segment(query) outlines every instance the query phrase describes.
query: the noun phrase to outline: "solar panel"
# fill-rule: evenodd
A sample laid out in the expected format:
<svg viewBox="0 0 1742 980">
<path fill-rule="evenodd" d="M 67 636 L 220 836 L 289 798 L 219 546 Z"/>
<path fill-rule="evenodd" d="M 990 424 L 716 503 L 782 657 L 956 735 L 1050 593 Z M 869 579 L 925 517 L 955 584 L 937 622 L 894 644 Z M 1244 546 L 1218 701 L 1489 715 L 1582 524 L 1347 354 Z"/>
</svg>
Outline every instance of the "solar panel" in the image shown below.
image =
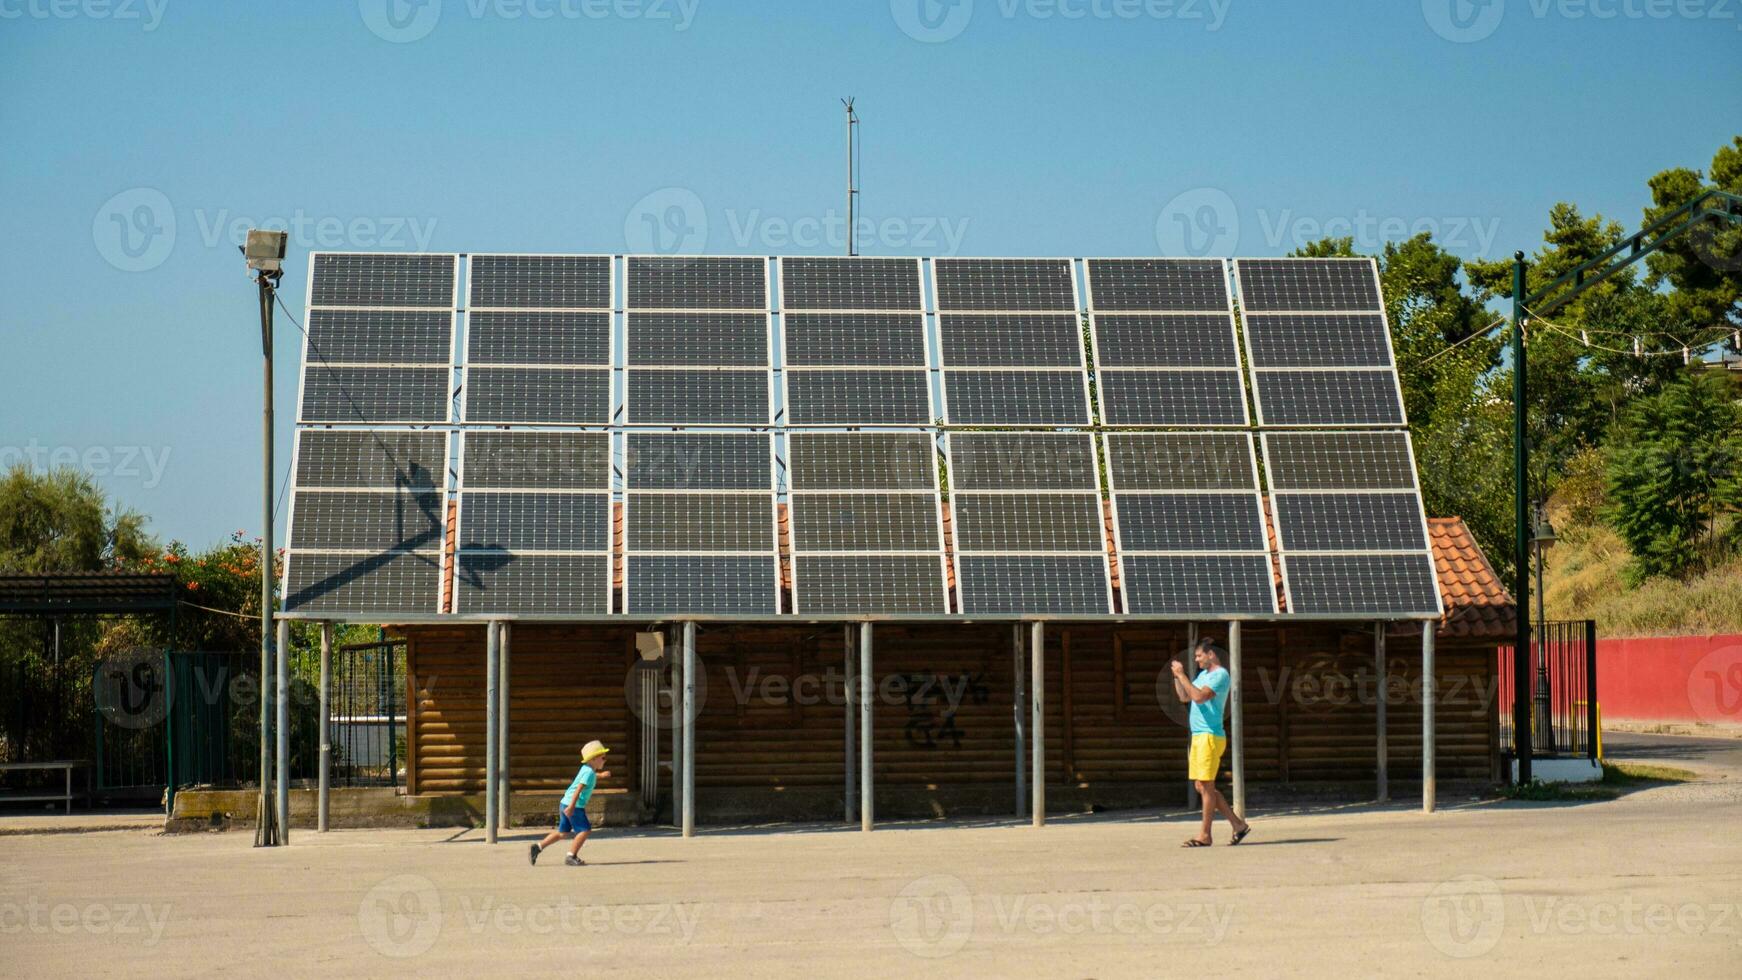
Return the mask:
<svg viewBox="0 0 1742 980">
<path fill-rule="evenodd" d="M 1244 329 L 1260 426 L 1402 425 L 1404 412 L 1376 266 L 1370 259 L 1238 259 L 1235 268 L 1245 309 Z"/>
<path fill-rule="evenodd" d="M 1105 438 L 1125 610 L 1132 612 L 1256 613 L 1277 611 L 1253 442 L 1247 433 L 1108 434 Z"/>
<path fill-rule="evenodd" d="M 948 438 L 952 507 L 962 612 L 1107 612 L 1112 608 L 1093 438 L 1085 433 L 957 433 Z"/>
<path fill-rule="evenodd" d="M 1244 390 L 1237 371 L 1108 370 L 1097 373 L 1103 421 L 1112 426 L 1244 426 L 1248 420 Z"/>
<path fill-rule="evenodd" d="M 608 369 L 594 369 L 472 366 L 468 370 L 464 401 L 466 422 L 489 424 L 520 423 L 572 424 L 606 424 L 610 414 L 610 378 Z"/>
<path fill-rule="evenodd" d="M 1288 432 L 1263 434 L 1262 440 L 1291 612 L 1415 614 L 1440 611 L 1439 591 L 1407 432 Z"/>
<path fill-rule="evenodd" d="M 313 253 L 311 257 L 309 305 L 313 307 L 424 308 L 455 309 L 457 294 L 457 257 L 450 254 L 347 253 Z"/>
<path fill-rule="evenodd" d="M 628 308 L 644 310 L 767 310 L 769 306 L 766 259 L 751 257 L 636 256 L 629 256 L 626 261 Z"/>
<path fill-rule="evenodd" d="M 562 612 L 599 615 L 610 611 L 611 513 L 611 435 L 601 432 L 549 431 L 463 432 L 459 478 L 457 551 L 455 561 L 455 611 L 465 613 Z"/>
<path fill-rule="evenodd" d="M 1243 307 L 1247 313 L 1282 312 L 1330 312 L 1380 310 L 1382 305 L 1374 260 L 1365 258 L 1277 258 L 1273 259 L 1241 259 L 1236 261 Z"/>
<path fill-rule="evenodd" d="M 926 433 L 793 433 L 787 437 L 790 481 L 790 518 L 794 564 L 793 595 L 795 609 L 799 614 L 947 612 L 947 599 L 933 437 Z"/>
<path fill-rule="evenodd" d="M 770 422 L 769 373 L 765 370 L 704 369 L 653 369 L 628 372 L 626 421 L 635 424 L 661 424 L 676 425 L 699 424 L 758 425 Z"/>
<path fill-rule="evenodd" d="M 1077 306 L 1074 269 L 1070 259 L 1043 258 L 1027 259 L 973 259 L 939 258 L 933 262 L 938 311 L 998 311 L 1003 312 L 1075 310 Z"/>
<path fill-rule="evenodd" d="M 627 318 L 628 366 L 767 366 L 769 358 L 769 319 L 765 313 L 630 313 Z"/>
<path fill-rule="evenodd" d="M 1058 371 L 1034 370 L 947 370 L 943 371 L 947 422 L 959 425 L 1083 425 L 1089 422 L 1086 375 L 1080 370 Z"/>
<path fill-rule="evenodd" d="M 331 366 L 320 363 L 305 363 L 299 423 L 390 424 L 442 423 L 448 420 L 451 397 L 449 386 L 450 370 L 445 367 L 399 367 Z"/>
<path fill-rule="evenodd" d="M 924 336 L 924 301 L 919 260 L 886 258 L 787 258 L 778 259 L 783 315 L 781 330 L 787 423 L 797 425 L 924 424 L 932 420 L 931 390 Z"/>
<path fill-rule="evenodd" d="M 1283 554 L 1284 577 L 1288 583 L 1290 610 L 1298 613 L 1392 615 L 1439 615 L 1443 613 L 1432 557 L 1426 554 L 1292 555 Z"/>
<path fill-rule="evenodd" d="M 773 478 L 773 437 L 766 434 L 633 432 L 628 434 L 625 506 L 625 608 L 628 613 L 657 615 L 687 613 L 778 613 L 776 517 Z"/>
<path fill-rule="evenodd" d="M 444 488 L 447 480 L 447 434 L 387 428 L 371 431 L 300 430 L 296 435 L 283 586 L 286 611 L 349 613 L 381 612 L 424 613 L 435 611 L 439 602 L 439 572 L 445 527 Z"/>
<path fill-rule="evenodd" d="M 785 374 L 787 421 L 793 425 L 920 425 L 931 421 L 931 395 L 926 371 L 852 370 L 788 370 Z"/>
<path fill-rule="evenodd" d="M 300 488 L 360 489 L 365 488 L 438 488 L 444 482 L 448 439 L 446 433 L 429 431 L 378 429 L 369 431 L 311 430 L 298 433 L 295 457 L 294 484 Z"/>
<path fill-rule="evenodd" d="M 1397 375 L 1390 369 L 1366 370 L 1253 370 L 1260 426 L 1402 425 L 1405 421 Z"/>
<path fill-rule="evenodd" d="M 575 554 L 521 554 L 478 552 L 461 552 L 456 555 L 454 599 L 456 612 L 476 614 L 554 614 L 590 615 L 604 612 L 610 589 L 611 559 L 609 555 Z"/>
<path fill-rule="evenodd" d="M 1259 614 L 1276 612 L 1276 594 L 1271 563 L 1268 555 L 1144 555 L 1122 555 L 1120 561 L 1121 582 L 1126 612 L 1137 614 L 1188 614 L 1205 615 Z"/>
<path fill-rule="evenodd" d="M 1077 367 L 1083 364 L 1082 329 L 1075 311 L 1059 314 L 939 314 L 939 326 L 943 364 L 947 367 Z"/>
<path fill-rule="evenodd" d="M 541 311 L 473 311 L 468 312 L 468 364 L 611 366 L 611 315 L 607 312 Z"/>
<path fill-rule="evenodd" d="M 469 309 L 541 309 L 610 310 L 613 306 L 613 259 L 604 255 L 527 255 L 474 253 L 469 258 Z"/>
<path fill-rule="evenodd" d="M 779 260 L 784 310 L 842 310 L 846 311 L 919 310 L 924 307 L 919 260 L 908 258 L 826 257 L 786 257 Z"/>
<path fill-rule="evenodd" d="M 1072 555 L 959 555 L 957 561 L 962 610 L 966 614 L 1103 614 L 1110 611 L 1109 583 L 1106 556 Z"/>
<path fill-rule="evenodd" d="M 385 553 L 372 554 L 305 553 L 290 551 L 285 558 L 284 608 L 287 612 L 349 614 L 433 613 L 439 610 L 441 560 L 438 553 Z"/>
<path fill-rule="evenodd" d="M 1409 437 L 1400 432 L 1278 432 L 1265 434 L 1265 458 L 1269 485 L 1273 491 L 1306 490 L 1379 490 L 1416 488 L 1415 468 Z"/>
<path fill-rule="evenodd" d="M 1244 426 L 1248 421 L 1245 394 L 1239 375 L 1240 362 L 1225 264 L 1218 259 L 1087 259 L 1085 264 L 1091 308 L 1091 328 L 1102 422 L 1112 426 Z"/>
<path fill-rule="evenodd" d="M 453 331 L 453 313 L 445 310 L 399 310 L 313 309 L 307 319 L 309 352 L 315 360 L 329 363 L 392 364 L 433 364 L 445 366 L 450 362 Z"/>
</svg>

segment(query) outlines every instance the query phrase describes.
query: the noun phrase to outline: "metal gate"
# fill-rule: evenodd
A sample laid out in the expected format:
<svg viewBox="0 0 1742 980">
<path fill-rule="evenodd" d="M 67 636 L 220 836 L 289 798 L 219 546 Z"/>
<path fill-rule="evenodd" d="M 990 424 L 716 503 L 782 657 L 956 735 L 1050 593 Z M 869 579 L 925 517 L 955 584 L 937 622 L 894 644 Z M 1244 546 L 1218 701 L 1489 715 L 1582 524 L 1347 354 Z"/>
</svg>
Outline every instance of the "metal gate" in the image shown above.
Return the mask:
<svg viewBox="0 0 1742 980">
<path fill-rule="evenodd" d="M 1598 759 L 1599 727 L 1595 620 L 1532 623 L 1529 694 L 1531 707 L 1532 749 L 1534 756 L 1584 756 L 1594 761 Z M 1515 697 L 1513 645 L 1499 647 L 1499 684 L 1498 689 L 1501 748 L 1506 759 L 1513 757 Z"/>
</svg>

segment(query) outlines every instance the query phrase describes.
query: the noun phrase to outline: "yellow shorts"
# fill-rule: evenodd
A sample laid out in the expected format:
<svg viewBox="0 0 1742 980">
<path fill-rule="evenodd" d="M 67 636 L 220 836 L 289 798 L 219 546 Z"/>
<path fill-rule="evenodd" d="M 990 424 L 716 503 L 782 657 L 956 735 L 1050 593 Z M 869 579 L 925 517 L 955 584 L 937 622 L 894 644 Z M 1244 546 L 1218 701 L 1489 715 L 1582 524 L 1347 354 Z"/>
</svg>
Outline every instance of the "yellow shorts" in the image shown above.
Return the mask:
<svg viewBox="0 0 1742 980">
<path fill-rule="evenodd" d="M 1225 737 L 1204 733 L 1194 733 L 1191 737 L 1188 761 L 1188 779 L 1196 781 L 1213 781 L 1217 778 L 1220 762 L 1226 747 L 1227 741 Z"/>
</svg>

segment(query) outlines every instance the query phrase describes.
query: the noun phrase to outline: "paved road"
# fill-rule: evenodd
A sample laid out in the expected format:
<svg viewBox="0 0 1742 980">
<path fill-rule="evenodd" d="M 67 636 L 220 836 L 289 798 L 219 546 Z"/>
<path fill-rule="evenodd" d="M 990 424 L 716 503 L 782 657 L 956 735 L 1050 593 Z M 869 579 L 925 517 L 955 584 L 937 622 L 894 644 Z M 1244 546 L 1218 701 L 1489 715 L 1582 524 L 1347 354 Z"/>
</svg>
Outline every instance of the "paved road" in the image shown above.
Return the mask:
<svg viewBox="0 0 1742 980">
<path fill-rule="evenodd" d="M 1635 761 L 1689 768 L 1722 770 L 1734 778 L 1742 778 L 1742 738 L 1732 738 L 1623 733 L 1605 731 L 1603 737 L 1604 754 L 1611 760 Z"/>
</svg>

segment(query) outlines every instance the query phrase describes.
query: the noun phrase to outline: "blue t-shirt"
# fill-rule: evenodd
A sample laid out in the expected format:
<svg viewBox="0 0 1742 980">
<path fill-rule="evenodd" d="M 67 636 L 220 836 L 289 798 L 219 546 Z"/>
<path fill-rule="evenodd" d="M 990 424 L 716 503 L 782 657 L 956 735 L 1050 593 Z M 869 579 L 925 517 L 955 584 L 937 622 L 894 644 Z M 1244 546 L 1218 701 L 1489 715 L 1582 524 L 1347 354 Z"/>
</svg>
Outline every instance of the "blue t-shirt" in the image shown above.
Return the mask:
<svg viewBox="0 0 1742 980">
<path fill-rule="evenodd" d="M 562 806 L 565 810 L 572 800 L 577 808 L 583 808 L 588 802 L 596 784 L 598 776 L 597 772 L 591 765 L 583 765 L 562 798 Z"/>
<path fill-rule="evenodd" d="M 1192 682 L 1195 687 L 1212 689 L 1214 696 L 1205 701 L 1190 703 L 1190 732 L 1194 734 L 1203 733 L 1226 738 L 1223 723 L 1223 713 L 1230 686 L 1230 674 L 1222 666 L 1199 672 Z"/>
</svg>

